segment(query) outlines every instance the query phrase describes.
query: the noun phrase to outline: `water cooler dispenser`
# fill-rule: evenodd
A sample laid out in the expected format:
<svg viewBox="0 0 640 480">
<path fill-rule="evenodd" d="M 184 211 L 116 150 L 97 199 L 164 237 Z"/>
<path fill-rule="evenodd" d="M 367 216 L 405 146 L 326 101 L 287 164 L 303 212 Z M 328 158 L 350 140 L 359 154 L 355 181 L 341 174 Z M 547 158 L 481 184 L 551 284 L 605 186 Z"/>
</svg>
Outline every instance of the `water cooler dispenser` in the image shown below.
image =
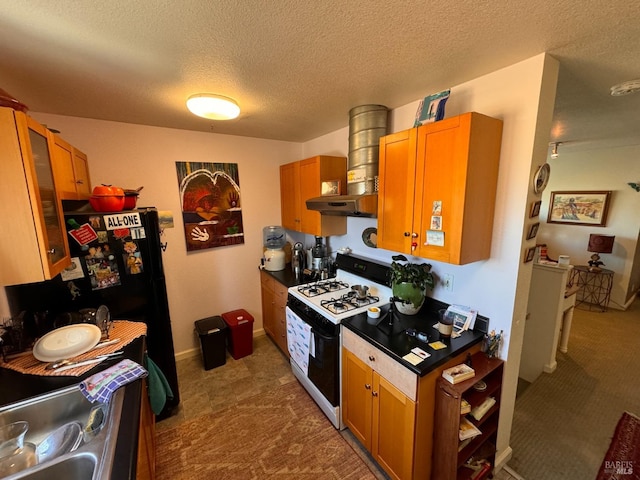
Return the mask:
<svg viewBox="0 0 640 480">
<path fill-rule="evenodd" d="M 285 269 L 285 253 L 283 249 L 285 245 L 286 241 L 285 231 L 283 227 L 279 226 L 268 226 L 263 228 L 263 245 L 265 249 L 263 255 L 264 265 L 264 269 L 270 271 L 280 271 Z"/>
</svg>

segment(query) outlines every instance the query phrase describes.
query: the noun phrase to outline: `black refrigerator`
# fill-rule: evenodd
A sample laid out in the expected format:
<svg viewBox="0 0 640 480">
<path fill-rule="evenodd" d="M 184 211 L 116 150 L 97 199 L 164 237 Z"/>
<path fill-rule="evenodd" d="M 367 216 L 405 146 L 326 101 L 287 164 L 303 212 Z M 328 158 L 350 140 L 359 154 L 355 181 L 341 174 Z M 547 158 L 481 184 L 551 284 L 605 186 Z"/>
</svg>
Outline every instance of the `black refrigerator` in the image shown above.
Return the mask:
<svg viewBox="0 0 640 480">
<path fill-rule="evenodd" d="M 173 399 L 168 399 L 165 408 L 158 418 L 170 416 L 180 400 L 171 325 L 162 258 L 163 249 L 160 236 L 159 213 L 154 207 L 129 211 L 106 213 L 88 212 L 83 209 L 64 212 L 72 261 L 72 266 L 52 280 L 39 283 L 5 287 L 12 316 L 21 314 L 30 327 L 33 335 L 40 335 L 75 318 L 69 314 L 85 308 L 96 308 L 101 305 L 107 305 L 113 320 L 144 321 L 147 325 L 147 345 L 148 355 L 164 374 L 173 392 Z"/>
</svg>

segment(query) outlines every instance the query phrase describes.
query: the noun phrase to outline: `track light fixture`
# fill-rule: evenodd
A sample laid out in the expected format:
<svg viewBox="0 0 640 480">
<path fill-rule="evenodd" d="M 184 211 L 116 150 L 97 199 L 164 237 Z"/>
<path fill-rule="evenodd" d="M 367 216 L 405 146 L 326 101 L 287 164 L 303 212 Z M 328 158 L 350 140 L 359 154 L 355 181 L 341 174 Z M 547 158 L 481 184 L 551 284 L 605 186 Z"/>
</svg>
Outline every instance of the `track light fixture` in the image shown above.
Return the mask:
<svg viewBox="0 0 640 480">
<path fill-rule="evenodd" d="M 562 142 L 555 142 L 551 144 L 553 148 L 552 149 L 552 154 L 551 152 L 550 158 L 554 159 L 558 158 L 559 154 L 558 153 L 558 146 L 562 144 Z"/>
</svg>

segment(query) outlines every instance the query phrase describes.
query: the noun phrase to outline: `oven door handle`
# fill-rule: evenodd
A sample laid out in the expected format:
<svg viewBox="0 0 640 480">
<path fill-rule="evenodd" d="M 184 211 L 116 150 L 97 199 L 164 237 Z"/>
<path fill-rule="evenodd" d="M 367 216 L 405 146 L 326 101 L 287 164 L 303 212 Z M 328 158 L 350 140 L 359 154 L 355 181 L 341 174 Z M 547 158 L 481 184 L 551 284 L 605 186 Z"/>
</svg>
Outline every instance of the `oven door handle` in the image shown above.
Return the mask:
<svg viewBox="0 0 640 480">
<path fill-rule="evenodd" d="M 314 336 L 316 336 L 327 342 L 329 342 L 333 341 L 334 338 L 338 338 L 339 337 L 329 336 L 325 335 L 319 332 L 314 328 L 312 326 L 311 330 Z"/>
</svg>

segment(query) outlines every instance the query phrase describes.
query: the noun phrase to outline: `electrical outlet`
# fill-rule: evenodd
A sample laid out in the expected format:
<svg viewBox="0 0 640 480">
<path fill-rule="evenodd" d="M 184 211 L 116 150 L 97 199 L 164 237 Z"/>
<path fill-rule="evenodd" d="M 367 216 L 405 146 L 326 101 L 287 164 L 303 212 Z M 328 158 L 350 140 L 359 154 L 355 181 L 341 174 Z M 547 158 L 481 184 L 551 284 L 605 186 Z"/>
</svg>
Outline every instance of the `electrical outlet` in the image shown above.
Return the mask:
<svg viewBox="0 0 640 480">
<path fill-rule="evenodd" d="M 453 286 L 454 276 L 451 274 L 444 274 L 441 282 L 444 287 L 446 291 L 452 292 L 453 290 Z"/>
</svg>

